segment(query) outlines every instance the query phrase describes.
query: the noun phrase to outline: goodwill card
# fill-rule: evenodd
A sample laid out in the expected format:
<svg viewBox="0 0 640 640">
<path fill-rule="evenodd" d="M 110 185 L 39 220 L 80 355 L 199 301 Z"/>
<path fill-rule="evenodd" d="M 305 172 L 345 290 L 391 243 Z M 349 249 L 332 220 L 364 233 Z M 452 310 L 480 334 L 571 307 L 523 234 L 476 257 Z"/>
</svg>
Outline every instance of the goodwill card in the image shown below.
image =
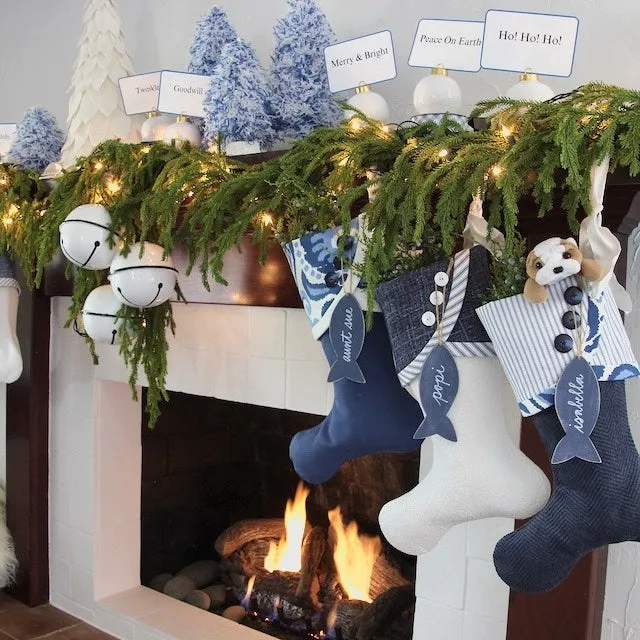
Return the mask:
<svg viewBox="0 0 640 640">
<path fill-rule="evenodd" d="M 324 52 L 330 90 L 334 93 L 364 85 L 368 85 L 395 78 L 397 73 L 391 31 L 382 31 L 377 33 L 346 41 L 327 47 Z"/>
<path fill-rule="evenodd" d="M 17 131 L 17 124 L 13 123 L 5 123 L 0 125 L 0 157 L 7 155 L 11 147 Z"/>
<path fill-rule="evenodd" d="M 150 73 L 124 77 L 119 80 L 120 91 L 122 95 L 125 112 L 128 115 L 132 115 L 157 111 L 159 98 L 161 72 Z"/>
<path fill-rule="evenodd" d="M 507 71 L 523 72 L 527 70 L 544 75 L 567 77 L 571 75 L 576 48 L 579 22 L 576 17 L 568 16 L 497 10 L 489 10 L 486 15 L 483 46 L 481 63 L 483 68 Z"/>
<path fill-rule="evenodd" d="M 480 61 L 482 50 L 484 23 L 475 21 L 424 19 L 419 22 L 408 64 L 417 67 L 436 67 L 440 65 L 450 70 L 477 72 L 481 67 Z"/>
<path fill-rule="evenodd" d="M 191 116 L 201 118 L 205 117 L 203 104 L 205 95 L 211 80 L 209 76 L 170 71 L 161 71 L 158 111 L 162 113 Z"/>
</svg>

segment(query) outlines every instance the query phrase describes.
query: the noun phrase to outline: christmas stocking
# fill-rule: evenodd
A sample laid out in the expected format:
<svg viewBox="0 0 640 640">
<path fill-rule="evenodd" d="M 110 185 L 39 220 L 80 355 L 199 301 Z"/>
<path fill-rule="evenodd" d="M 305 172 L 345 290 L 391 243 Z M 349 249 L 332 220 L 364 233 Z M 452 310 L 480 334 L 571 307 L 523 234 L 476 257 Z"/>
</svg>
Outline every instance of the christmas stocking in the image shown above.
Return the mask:
<svg viewBox="0 0 640 640">
<path fill-rule="evenodd" d="M 365 455 L 383 452 L 406 452 L 416 449 L 421 443 L 412 437 L 421 419 L 420 411 L 398 384 L 394 369 L 389 340 L 383 318 L 376 312 L 372 330 L 366 334 L 359 354 L 355 343 L 349 347 L 358 366 L 351 371 L 352 379 L 341 377 L 343 373 L 335 363 L 340 359 L 336 354 L 336 336 L 330 325 L 334 312 L 339 313 L 346 292 L 352 291 L 364 309 L 365 296 L 358 289 L 359 277 L 344 265 L 362 261 L 364 246 L 359 240 L 361 221 L 357 219 L 352 223 L 351 234 L 342 241 L 343 249 L 337 248 L 342 228 L 308 234 L 285 245 L 284 249 L 296 281 L 307 314 L 311 322 L 313 338 L 320 340 L 327 359 L 332 368 L 329 379 L 334 379 L 334 404 L 327 418 L 314 428 L 297 433 L 290 444 L 290 456 L 296 471 L 306 481 L 315 485 L 329 480 L 346 461 Z"/>
<path fill-rule="evenodd" d="M 558 276 L 542 286 L 544 302 L 534 303 L 520 295 L 492 302 L 478 309 L 478 314 L 492 340 L 499 358 L 518 400 L 523 415 L 531 416 L 553 464 L 554 488 L 550 503 L 524 526 L 501 540 L 495 549 L 494 560 L 499 576 L 512 588 L 527 592 L 547 591 L 558 585 L 586 552 L 610 543 L 640 539 L 640 462 L 629 428 L 623 379 L 640 374 L 609 285 L 603 291 L 574 275 L 560 280 L 565 273 L 575 273 L 566 243 L 558 256 L 550 252 L 535 261 L 534 267 L 546 276 L 549 271 Z M 526 290 L 529 298 L 535 284 Z"/>
<path fill-rule="evenodd" d="M 382 532 L 393 546 L 406 553 L 417 555 L 430 551 L 450 528 L 462 522 L 497 516 L 516 518 L 530 517 L 544 506 L 549 496 L 549 483 L 544 475 L 514 444 L 508 430 L 509 420 L 519 420 L 513 399 L 486 332 L 478 321 L 475 311 L 490 285 L 486 249 L 478 246 L 458 253 L 452 265 L 445 261 L 414 271 L 378 287 L 376 297 L 382 308 L 390 335 L 398 377 L 413 397 L 421 403 L 427 419 L 420 429 L 432 436 L 423 444 L 423 461 L 426 467 L 432 446 L 433 465 L 414 490 L 384 505 L 379 517 Z M 434 363 L 432 356 L 438 348 L 450 354 Z M 427 395 L 421 387 L 422 378 L 433 382 Z M 458 375 L 449 377 L 453 362 Z M 436 311 L 440 319 L 440 330 L 436 326 Z M 451 391 L 457 385 L 457 394 Z"/>
<path fill-rule="evenodd" d="M 0 383 L 14 383 L 21 375 L 23 366 L 21 354 L 16 331 L 18 303 L 20 289 L 16 278 L 15 265 L 12 259 L 4 252 L 0 256 Z"/>
</svg>

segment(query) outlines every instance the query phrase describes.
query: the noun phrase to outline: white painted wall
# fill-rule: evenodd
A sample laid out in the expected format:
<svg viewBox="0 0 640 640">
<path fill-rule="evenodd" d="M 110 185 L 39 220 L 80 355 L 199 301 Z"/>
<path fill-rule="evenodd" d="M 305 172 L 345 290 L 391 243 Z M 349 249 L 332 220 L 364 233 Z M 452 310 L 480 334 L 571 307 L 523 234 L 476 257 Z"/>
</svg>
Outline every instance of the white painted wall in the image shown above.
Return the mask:
<svg viewBox="0 0 640 640">
<path fill-rule="evenodd" d="M 640 4 L 635 0 L 610 0 L 605 3 L 593 0 L 548 0 L 541 2 L 518 0 L 490 1 L 450 0 L 446 2 L 401 0 L 317 0 L 328 16 L 340 40 L 384 29 L 392 30 L 397 54 L 398 78 L 378 86 L 393 107 L 393 121 L 399 121 L 410 116 L 413 87 L 424 71 L 409 68 L 406 63 L 418 20 L 426 17 L 482 20 L 488 8 L 551 12 L 578 16 L 581 20 L 578 51 L 573 76 L 568 79 L 552 79 L 548 82 L 560 93 L 588 81 L 601 80 L 632 88 L 640 86 L 637 61 L 640 57 L 640 39 L 637 34 L 640 17 Z M 67 114 L 67 94 L 81 28 L 82 0 L 28 1 L 20 2 L 5 0 L 0 7 L 0 122 L 16 121 L 29 106 L 45 106 L 63 121 Z M 138 73 L 164 68 L 185 69 L 189 44 L 197 18 L 214 4 L 214 0 L 119 0 L 127 44 Z M 217 4 L 226 10 L 240 35 L 252 42 L 263 62 L 267 65 L 273 44 L 272 27 L 285 12 L 286 0 L 218 0 Z M 462 87 L 466 106 L 506 90 L 516 79 L 516 74 L 483 71 L 478 74 L 455 74 Z"/>
<path fill-rule="evenodd" d="M 602 634 L 602 640 L 640 640 L 640 544 L 629 542 L 611 546 L 609 550 L 606 592 Z M 635 354 L 640 354 L 640 227 L 638 227 L 629 239 L 628 250 L 628 264 L 627 289 L 634 301 L 634 309 L 626 318 L 627 328 Z M 630 425 L 636 444 L 640 449 L 640 377 L 626 382 L 627 397 Z"/>
</svg>

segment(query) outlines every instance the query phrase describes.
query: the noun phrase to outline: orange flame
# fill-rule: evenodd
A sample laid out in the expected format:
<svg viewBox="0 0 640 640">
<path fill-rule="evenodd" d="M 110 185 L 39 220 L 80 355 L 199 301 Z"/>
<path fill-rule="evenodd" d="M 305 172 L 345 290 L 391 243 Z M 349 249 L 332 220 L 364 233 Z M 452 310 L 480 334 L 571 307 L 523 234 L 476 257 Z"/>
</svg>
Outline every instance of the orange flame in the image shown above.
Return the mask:
<svg viewBox="0 0 640 640">
<path fill-rule="evenodd" d="M 264 562 L 264 567 L 269 573 L 277 570 L 287 572 L 300 572 L 302 562 L 302 546 L 306 522 L 306 500 L 310 492 L 301 482 L 297 488 L 294 499 L 287 502 L 284 519 L 285 525 L 285 534 L 278 543 L 271 542 L 269 551 Z"/>
<path fill-rule="evenodd" d="M 371 537 L 359 534 L 357 524 L 353 521 L 345 527 L 340 508 L 338 507 L 329 512 L 329 519 L 336 536 L 336 542 L 333 556 L 340 583 L 349 598 L 372 603 L 369 593 L 374 565 L 381 551 L 381 542 L 379 537 Z"/>
</svg>

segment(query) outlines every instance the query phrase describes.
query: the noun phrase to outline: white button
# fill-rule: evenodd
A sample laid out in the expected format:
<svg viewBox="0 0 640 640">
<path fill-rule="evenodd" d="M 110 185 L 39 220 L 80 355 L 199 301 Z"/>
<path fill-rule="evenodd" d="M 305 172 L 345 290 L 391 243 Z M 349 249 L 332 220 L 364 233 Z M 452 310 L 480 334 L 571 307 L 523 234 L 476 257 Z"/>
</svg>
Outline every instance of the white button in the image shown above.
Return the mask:
<svg viewBox="0 0 640 640">
<path fill-rule="evenodd" d="M 430 327 L 434 325 L 436 322 L 436 317 L 434 313 L 429 311 L 426 311 L 422 316 L 422 323 L 426 326 Z"/>
<path fill-rule="evenodd" d="M 443 304 L 444 300 L 444 296 L 442 292 L 438 291 L 434 291 L 430 296 L 430 302 L 435 306 L 437 306 Z"/>
<path fill-rule="evenodd" d="M 434 276 L 434 281 L 437 286 L 446 286 L 449 282 L 449 277 L 446 272 L 439 272 Z"/>
</svg>

